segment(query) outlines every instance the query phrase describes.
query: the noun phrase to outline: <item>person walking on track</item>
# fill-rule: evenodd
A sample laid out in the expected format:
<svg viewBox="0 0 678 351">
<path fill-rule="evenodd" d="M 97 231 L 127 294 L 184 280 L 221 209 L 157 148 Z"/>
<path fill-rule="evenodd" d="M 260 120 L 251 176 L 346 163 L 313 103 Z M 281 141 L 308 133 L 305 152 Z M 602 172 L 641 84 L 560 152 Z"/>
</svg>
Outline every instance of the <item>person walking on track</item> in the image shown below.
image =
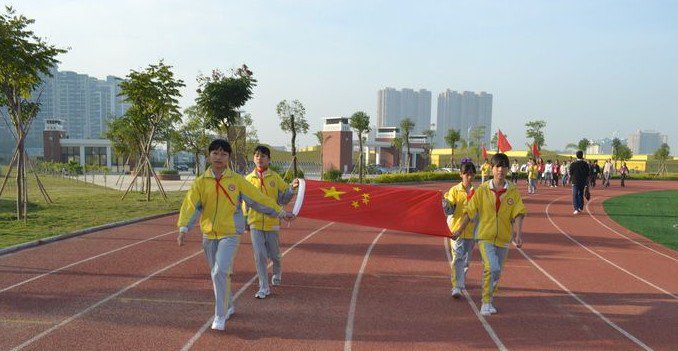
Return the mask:
<svg viewBox="0 0 678 351">
<path fill-rule="evenodd" d="M 506 180 L 506 175 L 510 166 L 508 157 L 502 153 L 498 153 L 492 156 L 492 165 L 493 179 L 480 185 L 473 196 L 468 202 L 464 210 L 465 214 L 460 225 L 450 236 L 454 239 L 460 237 L 465 230 L 471 219 L 478 218 L 478 243 L 484 266 L 483 274 L 482 303 L 480 312 L 485 317 L 498 312 L 493 303 L 493 298 L 496 291 L 508 251 L 509 244 L 512 240 L 518 248 L 522 247 L 522 228 L 524 217 L 527 212 L 517 187 Z"/>
<path fill-rule="evenodd" d="M 443 206 L 445 214 L 453 217 L 447 222 L 452 233 L 460 223 L 463 217 L 466 204 L 473 196 L 475 191 L 472 181 L 476 172 L 475 166 L 470 159 L 462 160 L 460 171 L 462 180 L 459 184 L 450 188 L 443 198 Z M 465 277 L 476 241 L 476 224 L 474 221 L 473 225 L 468 225 L 466 228 L 456 240 L 450 240 L 452 257 L 453 262 L 451 276 L 452 287 L 451 294 L 453 298 L 459 298 L 465 286 Z"/>
<path fill-rule="evenodd" d="M 183 245 L 190 225 L 199 212 L 199 221 L 202 234 L 202 245 L 210 269 L 215 299 L 215 315 L 211 328 L 217 330 L 225 330 L 226 322 L 234 312 L 233 300 L 231 292 L 231 281 L 232 265 L 240 240 L 240 235 L 245 229 L 245 220 L 243 214 L 242 202 L 262 213 L 286 219 L 292 219 L 294 215 L 285 211 L 282 207 L 251 184 L 242 176 L 227 168 L 232 148 L 226 140 L 216 139 L 208 146 L 210 168 L 193 182 L 183 201 L 177 225 L 180 229 L 177 239 L 179 246 Z"/>
<path fill-rule="evenodd" d="M 574 213 L 575 215 L 583 211 L 584 199 L 584 189 L 588 186 L 590 173 L 591 171 L 588 163 L 583 158 L 583 151 L 580 150 L 576 152 L 576 160 L 571 163 L 569 167 L 570 179 L 573 191 L 573 201 Z"/>
<path fill-rule="evenodd" d="M 280 219 L 276 216 L 271 216 L 257 211 L 253 208 L 247 208 L 247 221 L 252 243 L 259 284 L 259 288 L 254 298 L 265 299 L 270 293 L 267 270 L 268 260 L 272 261 L 272 272 L 271 285 L 276 286 L 281 285 L 282 275 L 281 260 L 279 246 Z M 259 145 L 254 149 L 253 161 L 256 167 L 250 174 L 246 176 L 246 180 L 259 189 L 265 195 L 281 205 L 287 204 L 295 194 L 295 190 L 299 185 L 299 180 L 295 179 L 289 186 L 278 173 L 268 168 L 271 160 L 269 147 Z"/>
</svg>

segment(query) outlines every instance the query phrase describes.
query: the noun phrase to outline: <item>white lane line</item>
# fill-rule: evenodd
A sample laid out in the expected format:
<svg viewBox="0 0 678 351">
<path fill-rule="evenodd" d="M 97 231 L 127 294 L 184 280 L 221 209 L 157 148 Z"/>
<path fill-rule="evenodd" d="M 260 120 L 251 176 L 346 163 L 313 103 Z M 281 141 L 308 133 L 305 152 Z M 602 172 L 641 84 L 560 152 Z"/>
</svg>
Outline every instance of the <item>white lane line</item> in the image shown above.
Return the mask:
<svg viewBox="0 0 678 351">
<path fill-rule="evenodd" d="M 31 278 L 7 287 L 2 289 L 0 289 L 0 293 L 2 293 L 17 287 L 52 274 L 56 273 L 69 268 L 92 260 L 103 257 L 116 252 L 147 242 L 172 233 L 177 232 L 174 230 L 147 239 L 124 246 L 116 249 L 93 256 L 67 265 L 37 276 Z"/>
<path fill-rule="evenodd" d="M 190 350 L 193 346 L 196 341 L 204 334 L 211 325 L 213 321 L 213 316 L 198 330 L 195 335 L 188 340 L 186 344 L 182 347 L 182 351 Z M 330 222 L 301 239 L 282 253 L 280 257 L 283 257 L 289 252 L 293 249 L 300 244 L 304 242 L 319 232 L 334 224 L 336 222 Z M 234 303 L 236 299 L 254 283 L 257 278 L 257 274 L 256 274 L 234 295 L 233 299 Z M 271 267 L 272 263 L 269 263 L 268 267 Z"/>
<path fill-rule="evenodd" d="M 126 287 L 90 306 L 78 313 L 64 320 L 58 324 L 46 330 L 12 349 L 12 351 L 16 351 L 20 350 L 36 341 L 41 339 L 49 334 L 74 320 L 79 318 L 94 309 L 119 296 L 129 290 L 135 287 L 153 277 L 186 261 L 198 255 L 204 251 L 200 250 L 153 273 L 145 277 Z"/>
<path fill-rule="evenodd" d="M 547 205 L 545 210 L 547 217 L 553 226 L 569 239 L 590 253 L 607 263 L 624 272 L 640 281 L 641 281 L 654 288 L 670 296 L 675 299 L 678 298 L 677 296 L 666 290 L 629 271 L 609 260 L 582 244 L 574 238 L 561 229 L 552 219 L 549 213 L 549 207 L 556 201 L 563 197 L 561 196 L 553 200 Z"/>
<path fill-rule="evenodd" d="M 653 349 L 634 336 L 629 333 L 599 312 L 595 308 L 588 304 L 581 298 L 556 279 L 529 257 L 520 247 L 516 249 L 534 266 L 553 282 L 569 295 L 580 303 L 610 326 L 619 332 L 624 336 L 635 343 L 642 348 L 649 351 Z"/>
<path fill-rule="evenodd" d="M 358 295 L 361 282 L 370 255 L 373 249 L 377 242 L 386 230 L 387 229 L 383 229 L 375 238 L 369 247 L 365 255 L 363 260 L 359 271 L 354 284 L 348 315 L 345 334 L 345 340 L 344 351 L 351 351 L 352 346 L 353 328 L 354 321 Z"/>
<path fill-rule="evenodd" d="M 486 331 L 490 337 L 495 343 L 498 349 L 504 351 L 508 350 L 502 342 L 496 333 L 484 317 L 480 313 L 475 304 L 473 300 L 465 288 L 462 291 L 467 301 L 474 313 L 480 321 Z M 444 242 L 445 250 L 449 265 L 451 270 L 453 269 L 453 263 L 452 258 L 450 253 L 449 240 L 448 238 L 443 238 Z"/>
<path fill-rule="evenodd" d="M 614 229 L 608 226 L 601 221 L 596 218 L 591 212 L 588 205 L 596 199 L 592 198 L 586 205 L 586 209 L 589 215 L 597 222 L 604 227 L 616 234 L 640 246 L 676 262 L 678 262 L 678 258 L 675 258 L 656 250 L 637 241 L 625 235 L 620 233 Z"/>
</svg>

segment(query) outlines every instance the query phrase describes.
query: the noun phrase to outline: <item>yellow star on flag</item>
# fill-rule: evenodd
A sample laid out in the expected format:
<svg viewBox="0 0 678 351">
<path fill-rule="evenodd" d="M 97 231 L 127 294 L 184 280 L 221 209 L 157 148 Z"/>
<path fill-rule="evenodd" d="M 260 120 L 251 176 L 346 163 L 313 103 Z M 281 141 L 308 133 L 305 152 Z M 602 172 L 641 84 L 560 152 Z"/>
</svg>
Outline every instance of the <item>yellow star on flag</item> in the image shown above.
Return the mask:
<svg viewBox="0 0 678 351">
<path fill-rule="evenodd" d="M 346 193 L 347 192 L 340 191 L 335 188 L 336 187 L 332 187 L 329 189 L 324 188 L 320 188 L 324 193 L 324 197 L 326 198 L 330 197 L 335 199 L 337 200 L 341 200 L 340 197 L 340 195 L 342 195 Z"/>
<path fill-rule="evenodd" d="M 355 209 L 356 207 L 356 209 L 360 207 L 360 205 L 358 201 L 352 201 L 352 204 L 351 204 Z"/>
<path fill-rule="evenodd" d="M 358 187 L 354 187 L 353 190 L 357 192 L 360 192 L 362 189 Z"/>
</svg>

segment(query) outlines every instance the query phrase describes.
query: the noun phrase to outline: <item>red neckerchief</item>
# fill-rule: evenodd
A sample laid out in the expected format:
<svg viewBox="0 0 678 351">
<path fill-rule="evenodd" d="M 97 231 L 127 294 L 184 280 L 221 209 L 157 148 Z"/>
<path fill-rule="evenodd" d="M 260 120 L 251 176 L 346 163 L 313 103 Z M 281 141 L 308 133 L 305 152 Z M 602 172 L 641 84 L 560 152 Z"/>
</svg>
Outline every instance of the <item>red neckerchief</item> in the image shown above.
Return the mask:
<svg viewBox="0 0 678 351">
<path fill-rule="evenodd" d="M 503 188 L 499 190 L 494 190 L 496 189 L 492 188 L 491 189 L 495 196 L 496 200 L 496 213 L 498 213 L 501 203 L 501 201 L 500 196 L 507 191 L 507 188 Z"/>
<path fill-rule="evenodd" d="M 267 193 L 266 186 L 264 180 L 264 172 L 269 168 L 267 167 L 257 167 L 256 170 L 256 172 L 260 181 L 260 189 L 264 188 L 263 189 L 264 193 Z"/>
<path fill-rule="evenodd" d="M 475 190 L 471 184 L 470 187 L 470 191 L 467 192 L 467 201 L 470 201 L 473 196 L 475 192 Z"/>
<path fill-rule="evenodd" d="M 226 190 L 221 184 L 220 181 L 223 176 L 223 174 L 222 174 L 218 176 L 215 175 L 216 185 L 217 201 L 218 199 L 219 190 L 220 188 L 234 207 L 236 205 Z"/>
</svg>

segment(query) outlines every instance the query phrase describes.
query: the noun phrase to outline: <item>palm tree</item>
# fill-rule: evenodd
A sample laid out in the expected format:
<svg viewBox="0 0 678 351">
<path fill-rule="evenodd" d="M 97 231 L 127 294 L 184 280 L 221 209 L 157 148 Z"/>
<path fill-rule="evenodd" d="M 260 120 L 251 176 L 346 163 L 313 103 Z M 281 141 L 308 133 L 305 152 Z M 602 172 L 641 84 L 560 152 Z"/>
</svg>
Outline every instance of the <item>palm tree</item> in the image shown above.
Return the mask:
<svg viewBox="0 0 678 351">
<path fill-rule="evenodd" d="M 460 132 L 457 128 L 457 130 L 453 129 L 448 129 L 447 134 L 444 138 L 446 143 L 451 149 L 451 154 L 450 165 L 451 167 L 454 163 L 453 156 L 454 158 L 454 151 L 456 147 L 456 143 L 460 140 Z"/>
<path fill-rule="evenodd" d="M 409 173 L 411 162 L 411 151 L 409 139 L 410 134 L 416 124 L 409 118 L 404 118 L 400 123 L 400 129 L 402 137 L 407 149 L 406 166 L 407 168 L 406 173 Z"/>
</svg>

